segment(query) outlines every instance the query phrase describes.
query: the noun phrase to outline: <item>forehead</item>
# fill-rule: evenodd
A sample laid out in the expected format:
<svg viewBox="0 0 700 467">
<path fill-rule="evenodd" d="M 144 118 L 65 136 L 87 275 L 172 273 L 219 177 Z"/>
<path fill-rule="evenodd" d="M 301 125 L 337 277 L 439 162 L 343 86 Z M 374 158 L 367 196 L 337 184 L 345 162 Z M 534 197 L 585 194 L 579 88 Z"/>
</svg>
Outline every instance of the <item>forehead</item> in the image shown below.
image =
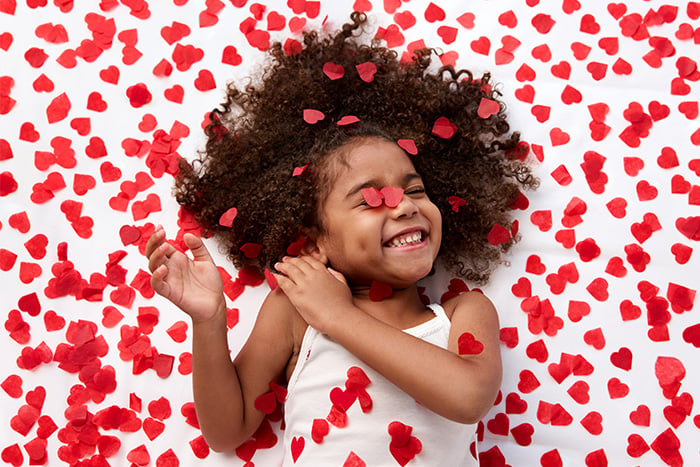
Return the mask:
<svg viewBox="0 0 700 467">
<path fill-rule="evenodd" d="M 334 186 L 345 183 L 350 184 L 358 181 L 377 180 L 389 180 L 403 177 L 408 173 L 415 173 L 415 168 L 410 158 L 395 142 L 376 137 L 365 137 L 351 142 L 338 150 L 334 161 L 335 169 L 335 181 Z"/>
</svg>

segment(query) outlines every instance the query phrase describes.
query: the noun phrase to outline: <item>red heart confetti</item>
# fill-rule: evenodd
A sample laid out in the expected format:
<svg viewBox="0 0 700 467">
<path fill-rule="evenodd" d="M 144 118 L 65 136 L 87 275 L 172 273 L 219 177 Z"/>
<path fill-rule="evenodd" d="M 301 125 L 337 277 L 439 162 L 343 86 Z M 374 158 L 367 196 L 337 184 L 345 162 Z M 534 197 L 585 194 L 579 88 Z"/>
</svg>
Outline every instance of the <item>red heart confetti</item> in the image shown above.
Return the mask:
<svg viewBox="0 0 700 467">
<path fill-rule="evenodd" d="M 500 91 L 514 131 L 527 135 L 542 188 L 516 200 L 521 229 L 490 223 L 483 234 L 494 247 L 522 237 L 521 249 L 484 289 L 500 310 L 522 306 L 523 315 L 502 316 L 503 359 L 519 378 L 504 378 L 503 394 L 483 423 L 477 456 L 486 465 L 564 465 L 562 448 L 570 462 L 602 467 L 622 458 L 636 464 L 692 465 L 692 430 L 699 426 L 686 386 L 696 375 L 690 354 L 700 346 L 700 326 L 692 320 L 697 288 L 692 281 L 700 223 L 694 210 L 700 203 L 700 162 L 691 152 L 699 144 L 697 91 L 698 4 L 644 6 L 620 1 L 598 11 L 582 1 L 566 0 L 553 10 L 536 0 L 509 6 L 483 4 L 468 11 L 448 8 L 446 3 L 356 0 L 353 9 L 389 15 L 375 18 L 376 38 L 395 48 L 406 63 L 421 46 L 442 47 L 439 64 L 490 70 L 499 87 L 486 86 L 470 105 L 474 118 L 495 118 L 501 107 L 495 97 Z M 126 433 L 180 443 L 180 423 L 196 425 L 192 407 L 177 396 L 166 396 L 187 415 L 160 420 L 149 413 L 137 418 L 101 402 L 108 392 L 136 386 L 143 372 L 189 378 L 193 356 L 179 348 L 187 339 L 187 324 L 155 304 L 142 258 L 153 224 L 143 221 L 173 212 L 167 177 L 177 173 L 179 157 L 192 157 L 191 143 L 203 115 L 218 104 L 212 89 L 227 77 L 220 67 L 246 74 L 253 69 L 273 40 L 281 39 L 285 53 L 297 56 L 302 48 L 299 32 L 315 27 L 314 18 L 327 29 L 347 20 L 321 2 L 297 0 L 264 3 L 210 1 L 205 5 L 179 0 L 166 5 L 104 0 L 97 9 L 77 11 L 69 1 L 55 2 L 61 20 L 45 21 L 46 0 L 0 1 L 0 11 L 11 20 L 0 34 L 0 47 L 9 63 L 0 79 L 0 114 L 14 122 L 0 141 L 0 194 L 7 209 L 0 220 L 6 238 L 0 250 L 0 266 L 10 299 L 3 323 L 13 345 L 21 344 L 10 361 L 19 366 L 1 385 L 10 398 L 23 396 L 22 379 L 28 367 L 47 392 L 39 415 L 21 401 L 12 409 L 9 434 L 20 437 L 1 445 L 3 461 L 12 465 L 129 461 L 167 466 L 185 462 L 171 451 L 155 451 L 141 441 L 127 442 Z M 438 108 L 423 136 L 404 130 L 397 143 L 408 155 L 431 154 L 430 137 L 439 143 L 471 130 Z M 227 308 L 228 327 L 245 326 L 246 286 L 265 283 L 263 272 L 224 278 L 227 297 L 240 301 L 241 308 Z M 386 77 L 374 59 L 357 64 L 328 56 L 320 65 L 347 63 L 330 74 L 363 81 L 368 90 Z M 264 429 L 236 452 L 246 465 L 267 463 L 262 447 L 281 446 Z M 623 395 L 625 384 L 634 400 L 629 417 L 606 418 L 605 400 Z M 461 216 L 475 208 L 457 191 L 442 202 L 446 215 Z M 201 435 L 186 436 L 196 461 L 216 463 Z M 347 388 L 364 408 L 372 402 L 361 378 L 348 374 Z M 575 374 L 592 370 L 584 362 L 590 361 L 610 392 L 599 394 Z M 427 295 L 448 299 L 470 289 L 471 284 L 458 279 Z M 189 217 L 178 216 L 173 243 L 181 247 L 184 232 L 202 233 Z M 100 355 L 116 344 L 127 369 L 108 370 Z M 655 376 L 664 402 L 640 399 L 639 387 Z M 94 325 L 77 325 L 76 315 L 84 305 L 100 306 Z M 103 230 L 113 224 L 126 256 L 120 261 Z M 79 379 L 71 388 L 46 383 L 62 370 Z M 561 436 L 557 426 L 580 424 L 576 447 Z M 543 436 L 554 441 L 559 449 L 521 450 Z M 303 112 L 306 123 L 324 129 L 326 115 Z M 678 342 L 672 358 L 647 342 Z M 586 410 L 576 412 L 559 399 L 562 389 Z M 157 401 L 164 393 L 153 388 L 138 389 L 144 400 Z M 38 42 L 21 48 L 19 27 L 25 28 Z M 115 17 L 120 7 L 138 21 L 127 26 Z M 43 229 L 47 211 L 59 213 L 55 228 Z M 28 101 L 36 104 L 38 117 L 18 114 Z M 104 330 L 122 332 L 116 343 L 100 340 Z M 321 95 L 303 105 L 328 111 Z M 359 455 L 345 452 L 347 465 L 365 465 Z M 175 358 L 165 353 L 166 344 L 178 358 L 178 372 L 170 374 Z M 610 304 L 619 311 L 602 316 L 597 308 Z M 244 253 L 253 259 L 261 254 L 251 242 Z M 396 199 L 378 190 L 381 203 L 394 204 Z M 143 47 L 145 37 L 160 42 L 162 48 Z M 634 87 L 641 76 L 652 76 L 644 89 Z M 291 176 L 305 175 L 303 157 L 298 164 Z M 509 294 L 493 293 L 506 282 L 512 284 Z M 139 183 L 139 172 L 151 175 L 151 185 Z M 543 373 L 540 365 L 557 364 L 554 374 Z M 25 429 L 33 418 L 26 440 L 11 428 Z M 69 312 L 54 299 L 74 300 Z M 320 422 L 313 443 L 326 439 Z M 110 265 L 90 271 L 93 258 Z M 348 108 L 345 112 L 365 122 L 361 111 Z M 666 425 L 648 433 L 651 419 Z M 29 164 L 17 165 L 21 153 L 31 158 Z M 157 125 L 178 120 L 169 132 Z M 101 242 L 84 244 L 94 234 Z M 552 337 L 566 330 L 565 341 Z M 647 331 L 635 335 L 630 325 Z"/>
<path fill-rule="evenodd" d="M 459 336 L 458 341 L 458 353 L 461 355 L 476 355 L 482 353 L 484 349 L 484 345 L 474 337 L 475 336 L 467 331 Z"/>
</svg>

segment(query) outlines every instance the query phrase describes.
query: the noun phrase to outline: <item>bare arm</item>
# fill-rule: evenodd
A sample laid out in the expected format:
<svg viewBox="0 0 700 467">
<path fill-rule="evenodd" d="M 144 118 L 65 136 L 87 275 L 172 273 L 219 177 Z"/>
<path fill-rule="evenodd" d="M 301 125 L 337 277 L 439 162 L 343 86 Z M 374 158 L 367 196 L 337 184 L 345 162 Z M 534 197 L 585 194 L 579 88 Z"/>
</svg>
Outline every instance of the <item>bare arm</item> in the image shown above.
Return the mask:
<svg viewBox="0 0 700 467">
<path fill-rule="evenodd" d="M 203 436 L 213 450 L 222 451 L 234 449 L 249 438 L 259 426 L 265 414 L 254 408 L 257 397 L 269 391 L 269 382 L 276 381 L 289 358 L 292 348 L 288 319 L 291 306 L 282 294 L 271 294 L 262 306 L 252 334 L 234 363 L 231 359 L 227 340 L 226 309 L 220 275 L 211 257 L 200 239 L 190 234 L 183 239 L 193 254 L 192 261 L 165 241 L 165 232 L 159 226 L 149 240 L 146 250 L 154 290 L 178 306 L 192 318 L 193 340 L 193 388 L 196 412 Z"/>
<path fill-rule="evenodd" d="M 447 350 L 426 342 L 380 321 L 360 310 L 348 299 L 349 291 L 343 291 L 342 282 L 321 263 L 307 258 L 304 264 L 298 263 L 292 268 L 277 267 L 288 276 L 280 276 L 277 280 L 308 323 L 329 336 L 429 409 L 449 419 L 464 423 L 474 423 L 481 419 L 494 402 L 501 380 L 501 367 L 498 320 L 494 307 L 486 297 L 475 292 L 461 295 L 445 305 L 452 313 L 452 322 Z M 459 337 L 468 331 L 483 345 L 483 350 L 477 354 L 459 355 Z M 323 305 L 332 302 L 333 306 Z"/>
<path fill-rule="evenodd" d="M 463 296 L 453 314 L 448 349 L 443 349 L 389 326 L 356 308 L 349 308 L 344 315 L 344 319 L 327 323 L 326 331 L 332 338 L 429 409 L 449 419 L 464 423 L 477 423 L 493 405 L 501 382 L 501 364 L 498 338 L 498 323 L 495 310 L 488 300 L 480 294 L 474 292 L 472 296 Z M 483 350 L 477 355 L 458 355 L 458 342 L 460 334 L 470 332 L 483 346 Z"/>
</svg>

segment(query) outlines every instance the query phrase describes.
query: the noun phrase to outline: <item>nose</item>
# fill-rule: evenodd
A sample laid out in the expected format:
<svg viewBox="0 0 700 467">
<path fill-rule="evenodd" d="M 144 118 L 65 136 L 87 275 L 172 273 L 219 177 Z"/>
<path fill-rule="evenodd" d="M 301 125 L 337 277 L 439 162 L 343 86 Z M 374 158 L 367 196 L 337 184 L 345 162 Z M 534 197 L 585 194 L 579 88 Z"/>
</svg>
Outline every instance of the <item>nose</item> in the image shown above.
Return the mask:
<svg viewBox="0 0 700 467">
<path fill-rule="evenodd" d="M 418 213 L 418 207 L 414 201 L 411 197 L 404 193 L 399 203 L 392 211 L 393 215 L 397 218 L 412 217 Z"/>
</svg>

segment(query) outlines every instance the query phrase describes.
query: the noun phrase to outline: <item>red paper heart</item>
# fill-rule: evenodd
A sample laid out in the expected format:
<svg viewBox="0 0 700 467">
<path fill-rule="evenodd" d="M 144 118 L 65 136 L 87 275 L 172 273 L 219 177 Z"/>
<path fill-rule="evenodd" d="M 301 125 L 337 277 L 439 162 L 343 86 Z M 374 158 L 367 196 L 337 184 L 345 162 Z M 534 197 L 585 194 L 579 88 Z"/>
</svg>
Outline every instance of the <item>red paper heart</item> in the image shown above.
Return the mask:
<svg viewBox="0 0 700 467">
<path fill-rule="evenodd" d="M 519 342 L 519 338 L 517 328 L 513 327 L 508 327 L 504 328 L 500 328 L 499 337 L 500 341 L 504 343 L 508 348 L 515 348 Z"/>
<path fill-rule="evenodd" d="M 457 126 L 453 123 L 449 121 L 446 117 L 439 117 L 434 123 L 431 133 L 436 136 L 444 139 L 448 139 L 452 138 L 457 131 Z"/>
<path fill-rule="evenodd" d="M 484 349 L 484 345 L 474 337 L 475 336 L 467 331 L 459 336 L 458 341 L 458 351 L 459 355 L 476 355 L 482 353 Z"/>
<path fill-rule="evenodd" d="M 326 62 L 323 67 L 323 72 L 329 79 L 334 80 L 340 79 L 345 75 L 345 70 L 343 66 L 332 62 Z"/>
<path fill-rule="evenodd" d="M 322 443 L 325 437 L 329 432 L 330 426 L 325 419 L 314 419 L 312 424 L 312 428 L 311 433 L 313 441 L 319 444 Z"/>
<path fill-rule="evenodd" d="M 486 119 L 493 115 L 497 114 L 500 110 L 500 104 L 492 99 L 482 98 L 479 106 L 477 110 L 477 114 L 482 118 Z"/>
<path fill-rule="evenodd" d="M 594 435 L 600 435 L 603 431 L 602 421 L 603 419 L 599 412 L 592 411 L 588 413 L 580 422 L 583 427 L 590 433 Z"/>
<path fill-rule="evenodd" d="M 393 292 L 392 287 L 388 284 L 381 282 L 377 281 L 373 281 L 370 287 L 369 296 L 372 301 L 381 301 L 392 296 Z"/>
<path fill-rule="evenodd" d="M 537 378 L 532 371 L 528 370 L 522 370 L 519 375 L 519 381 L 517 386 L 519 391 L 525 394 L 529 393 L 533 391 L 538 388 L 541 384 Z"/>
<path fill-rule="evenodd" d="M 483 55 L 488 55 L 491 47 L 490 41 L 486 36 L 481 36 L 478 40 L 473 40 L 470 44 L 471 49 L 476 53 Z"/>
<path fill-rule="evenodd" d="M 303 436 L 297 437 L 296 436 L 292 439 L 290 447 L 293 461 L 296 462 L 302 453 L 304 449 L 305 445 L 305 440 Z"/>
</svg>

